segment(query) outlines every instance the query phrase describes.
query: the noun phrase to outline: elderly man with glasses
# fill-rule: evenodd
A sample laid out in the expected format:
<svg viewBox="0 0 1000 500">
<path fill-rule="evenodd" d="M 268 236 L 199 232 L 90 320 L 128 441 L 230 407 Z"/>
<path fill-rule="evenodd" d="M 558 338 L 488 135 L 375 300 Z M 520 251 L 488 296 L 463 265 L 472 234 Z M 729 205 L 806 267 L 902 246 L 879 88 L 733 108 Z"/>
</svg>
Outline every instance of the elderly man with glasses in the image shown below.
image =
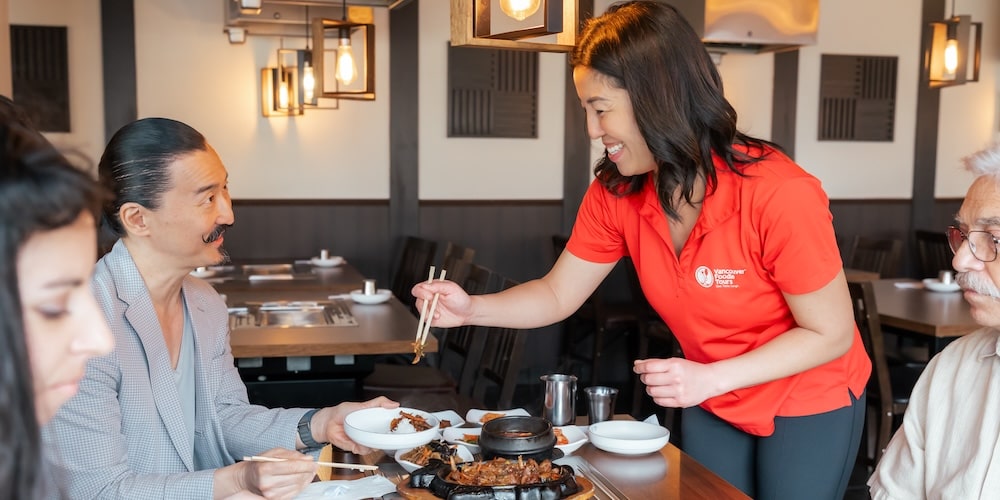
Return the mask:
<svg viewBox="0 0 1000 500">
<path fill-rule="evenodd" d="M 954 342 L 930 361 L 912 392 L 902 426 L 893 437 L 869 482 L 873 499 L 955 498 L 959 499 L 1000 498 L 1000 349 L 1000 262 L 997 257 L 1000 234 L 1000 142 L 965 159 L 966 168 L 976 176 L 952 225 L 946 232 L 954 254 L 953 265 L 957 272 L 956 279 L 971 307 L 972 316 L 983 328 Z"/>
</svg>

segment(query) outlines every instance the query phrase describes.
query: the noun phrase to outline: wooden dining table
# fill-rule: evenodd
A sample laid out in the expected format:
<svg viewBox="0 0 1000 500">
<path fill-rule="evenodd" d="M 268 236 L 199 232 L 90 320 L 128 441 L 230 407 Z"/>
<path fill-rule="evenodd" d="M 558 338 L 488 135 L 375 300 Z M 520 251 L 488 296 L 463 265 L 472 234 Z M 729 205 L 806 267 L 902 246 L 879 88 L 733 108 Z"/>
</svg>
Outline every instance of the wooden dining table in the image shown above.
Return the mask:
<svg viewBox="0 0 1000 500">
<path fill-rule="evenodd" d="M 582 459 L 584 471 L 577 470 L 595 484 L 594 498 L 598 500 L 617 499 L 642 500 L 727 500 L 734 499 L 745 500 L 750 498 L 737 488 L 706 468 L 674 445 L 669 443 L 657 452 L 643 455 L 620 455 L 600 450 L 588 442 L 571 454 L 567 463 L 573 465 L 581 464 L 577 459 Z M 406 480 L 405 472 L 392 457 L 381 451 L 375 451 L 350 462 L 378 465 L 379 473 L 398 482 Z M 321 468 L 320 479 L 351 479 L 361 477 L 361 473 L 339 469 L 335 474 Z M 343 453 L 327 447 L 319 460 L 342 460 Z M 615 415 L 615 420 L 632 420 L 631 415 Z M 577 417 L 577 425 L 587 425 L 587 417 Z M 400 495 L 389 495 L 382 498 L 405 498 Z"/>
<path fill-rule="evenodd" d="M 872 282 L 881 324 L 887 332 L 895 333 L 927 343 L 930 357 L 939 352 L 950 342 L 980 328 L 972 317 L 969 304 L 965 300 L 961 292 L 936 292 L 925 289 L 919 281 L 904 279 L 883 279 Z"/>
</svg>

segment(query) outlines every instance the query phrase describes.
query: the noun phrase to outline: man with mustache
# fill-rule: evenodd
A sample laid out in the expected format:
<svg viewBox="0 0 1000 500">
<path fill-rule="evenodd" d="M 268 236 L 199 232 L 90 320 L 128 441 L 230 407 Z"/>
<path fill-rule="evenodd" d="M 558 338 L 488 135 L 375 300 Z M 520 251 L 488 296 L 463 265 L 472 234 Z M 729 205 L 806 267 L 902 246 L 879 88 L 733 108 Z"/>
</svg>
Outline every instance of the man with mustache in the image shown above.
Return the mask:
<svg viewBox="0 0 1000 500">
<path fill-rule="evenodd" d="M 234 223 L 225 166 L 202 135 L 182 122 L 152 117 L 126 125 L 111 139 L 99 164 L 100 181 L 113 196 L 105 203 L 102 226 L 118 238 L 111 250 L 96 265 L 92 289 L 115 337 L 116 349 L 110 354 L 90 361 L 78 395 L 60 410 L 45 434 L 56 478 L 66 486 L 60 498 L 223 498 L 238 494 L 243 498 L 292 498 L 313 479 L 317 465 L 305 452 L 327 442 L 361 454 L 369 451 L 349 440 L 343 429 L 344 417 L 353 410 L 374 406 L 395 407 L 399 405 L 384 398 L 321 409 L 269 409 L 249 404 L 246 390 L 236 369 L 229 345 L 227 306 L 209 284 L 188 275 L 193 268 L 225 262 L 224 231 Z M 237 462 L 242 456 L 262 455 L 285 460 L 276 462 Z"/>
<path fill-rule="evenodd" d="M 1000 238 L 1000 142 L 963 160 L 966 168 L 976 176 L 952 225 L 948 230 L 949 242 L 954 253 L 953 265 L 957 271 L 956 278 L 971 308 L 972 316 L 983 328 L 957 340 L 930 361 L 913 390 L 901 427 L 892 438 L 869 483 L 873 499 L 959 498 L 963 499 L 996 498 L 1000 493 L 1000 454 L 997 447 L 1000 442 L 1000 285 L 1000 261 L 997 257 Z"/>
</svg>

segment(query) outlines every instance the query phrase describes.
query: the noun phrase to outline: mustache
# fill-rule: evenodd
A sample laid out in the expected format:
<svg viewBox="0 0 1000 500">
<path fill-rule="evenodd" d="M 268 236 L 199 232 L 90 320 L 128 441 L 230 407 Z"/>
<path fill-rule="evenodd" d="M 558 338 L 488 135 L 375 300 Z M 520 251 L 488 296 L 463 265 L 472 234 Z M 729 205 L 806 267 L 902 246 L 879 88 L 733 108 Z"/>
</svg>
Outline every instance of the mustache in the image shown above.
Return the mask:
<svg viewBox="0 0 1000 500">
<path fill-rule="evenodd" d="M 958 272 L 955 277 L 956 281 L 962 289 L 973 291 L 981 295 L 987 296 L 996 299 L 1000 299 L 1000 289 L 989 279 L 981 275 L 968 272 Z"/>
<path fill-rule="evenodd" d="M 221 225 L 217 225 L 215 229 L 208 235 L 203 238 L 203 242 L 207 244 L 212 243 L 216 241 L 221 238 L 225 231 L 232 227 L 232 224 L 223 224 Z"/>
</svg>

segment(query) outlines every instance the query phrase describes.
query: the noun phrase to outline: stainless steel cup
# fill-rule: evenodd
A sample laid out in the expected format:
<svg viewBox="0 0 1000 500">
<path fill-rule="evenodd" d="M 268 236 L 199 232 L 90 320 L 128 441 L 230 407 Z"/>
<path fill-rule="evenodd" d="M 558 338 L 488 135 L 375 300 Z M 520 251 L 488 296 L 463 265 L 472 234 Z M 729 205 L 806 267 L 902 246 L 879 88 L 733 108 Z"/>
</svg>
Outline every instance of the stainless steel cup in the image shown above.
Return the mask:
<svg viewBox="0 0 1000 500">
<path fill-rule="evenodd" d="M 364 279 L 363 294 L 366 295 L 375 295 L 377 292 L 376 284 L 376 280 L 372 279 Z"/>
<path fill-rule="evenodd" d="M 555 426 L 569 425 L 574 422 L 576 415 L 575 407 L 577 378 L 573 375 L 559 374 L 549 374 L 539 377 L 545 384 L 544 393 L 543 418 L 547 419 Z"/>
<path fill-rule="evenodd" d="M 619 392 L 617 388 L 602 386 L 592 386 L 584 389 L 588 402 L 588 406 L 589 424 L 593 424 L 608 420 L 613 416 L 616 397 Z"/>
<path fill-rule="evenodd" d="M 943 270 L 939 272 L 938 278 L 941 284 L 950 284 L 954 282 L 954 275 L 953 271 L 947 270 Z"/>
</svg>

